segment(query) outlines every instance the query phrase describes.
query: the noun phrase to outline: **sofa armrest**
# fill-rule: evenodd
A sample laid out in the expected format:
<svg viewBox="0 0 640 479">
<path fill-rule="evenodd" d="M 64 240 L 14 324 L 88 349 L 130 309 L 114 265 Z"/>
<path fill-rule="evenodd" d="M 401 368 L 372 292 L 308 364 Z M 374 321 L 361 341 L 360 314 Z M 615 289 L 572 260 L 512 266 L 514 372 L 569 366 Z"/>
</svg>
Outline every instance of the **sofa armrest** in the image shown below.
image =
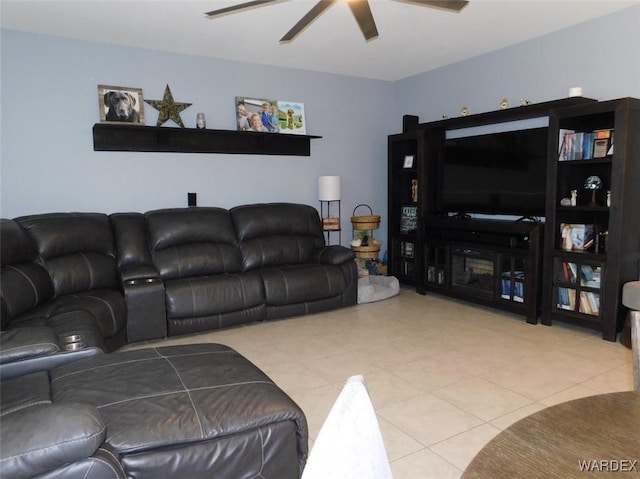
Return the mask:
<svg viewBox="0 0 640 479">
<path fill-rule="evenodd" d="M 0 435 L 0 468 L 6 477 L 34 477 L 68 464 L 85 459 L 93 455 L 106 438 L 106 426 L 99 412 L 94 408 L 86 404 L 68 404 L 47 404 L 30 407 L 4 415 L 2 419 L 2 435 Z"/>
<path fill-rule="evenodd" d="M 0 378 L 4 380 L 40 371 L 49 371 L 63 364 L 104 353 L 101 348 L 87 331 L 75 327 L 71 327 L 69 335 L 78 334 L 82 337 L 68 343 L 66 336 L 60 336 L 59 331 L 50 327 L 43 326 L 41 327 L 21 327 L 3 331 L 0 336 Z M 73 316 L 72 313 L 65 316 Z M 73 325 L 73 318 L 70 319 Z"/>
<path fill-rule="evenodd" d="M 33 358 L 47 356 L 57 353 L 61 351 L 55 331 L 51 328 L 47 327 L 23 327 L 0 332 L 0 364 L 6 364 Z"/>
<path fill-rule="evenodd" d="M 165 304 L 164 283 L 155 268 L 142 265 L 124 268 L 124 275 L 121 270 L 122 278 L 128 278 L 122 282 L 127 308 L 127 341 L 131 343 L 146 340 L 163 338 L 167 336 L 166 308 Z"/>
<path fill-rule="evenodd" d="M 314 259 L 318 264 L 335 265 L 340 265 L 349 261 L 352 261 L 355 257 L 355 253 L 350 249 L 340 245 L 334 245 L 332 246 L 325 246 L 321 248 L 317 248 L 314 252 Z"/>
<path fill-rule="evenodd" d="M 147 282 L 160 281 L 160 275 L 154 266 L 143 264 L 130 264 L 119 268 L 120 281 L 124 284 L 135 282 Z"/>
</svg>

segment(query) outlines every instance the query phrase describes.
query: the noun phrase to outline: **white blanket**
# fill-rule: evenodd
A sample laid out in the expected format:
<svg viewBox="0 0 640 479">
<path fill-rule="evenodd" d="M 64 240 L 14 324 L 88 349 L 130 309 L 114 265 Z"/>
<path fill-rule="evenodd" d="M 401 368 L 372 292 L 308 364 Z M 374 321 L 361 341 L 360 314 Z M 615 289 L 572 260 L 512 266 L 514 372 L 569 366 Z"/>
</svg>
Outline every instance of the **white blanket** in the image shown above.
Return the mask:
<svg viewBox="0 0 640 479">
<path fill-rule="evenodd" d="M 301 479 L 392 479 L 391 471 L 376 415 L 365 385 L 364 376 L 358 375 L 349 378 L 333 406 L 319 433 L 311 452 Z"/>
</svg>

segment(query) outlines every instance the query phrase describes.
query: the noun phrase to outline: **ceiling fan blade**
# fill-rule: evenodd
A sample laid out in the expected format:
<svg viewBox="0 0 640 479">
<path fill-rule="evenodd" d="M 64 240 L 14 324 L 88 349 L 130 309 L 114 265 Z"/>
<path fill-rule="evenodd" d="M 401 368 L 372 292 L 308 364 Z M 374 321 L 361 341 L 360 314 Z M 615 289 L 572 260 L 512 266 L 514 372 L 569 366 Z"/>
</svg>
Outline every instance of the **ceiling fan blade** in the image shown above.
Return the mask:
<svg viewBox="0 0 640 479">
<path fill-rule="evenodd" d="M 434 7 L 458 12 L 464 8 L 470 1 L 458 0 L 406 0 L 406 1 L 424 6 Z"/>
<path fill-rule="evenodd" d="M 374 19 L 369 5 L 368 0 L 352 0 L 347 2 L 356 19 L 361 30 L 367 41 L 378 37 L 378 33 Z"/>
<path fill-rule="evenodd" d="M 290 29 L 280 40 L 280 42 L 290 42 L 308 26 L 329 7 L 334 4 L 336 0 L 320 0 L 317 4 Z"/>
<path fill-rule="evenodd" d="M 226 14 L 264 4 L 272 3 L 280 0 L 255 0 L 224 8 L 208 12 L 205 14 L 211 17 Z"/>
</svg>

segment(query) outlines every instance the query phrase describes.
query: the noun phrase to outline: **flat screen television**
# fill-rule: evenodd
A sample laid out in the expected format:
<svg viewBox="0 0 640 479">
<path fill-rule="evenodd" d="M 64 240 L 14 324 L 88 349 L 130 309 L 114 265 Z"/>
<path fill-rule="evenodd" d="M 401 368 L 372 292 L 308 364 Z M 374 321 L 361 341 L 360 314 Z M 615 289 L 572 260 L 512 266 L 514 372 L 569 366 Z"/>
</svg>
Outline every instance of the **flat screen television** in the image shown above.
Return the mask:
<svg viewBox="0 0 640 479">
<path fill-rule="evenodd" d="M 442 213 L 473 213 L 497 215 L 542 216 L 545 212 L 547 139 L 548 127 L 542 127 L 455 138 L 446 140 L 444 154 L 440 164 L 439 201 L 438 210 Z"/>
</svg>

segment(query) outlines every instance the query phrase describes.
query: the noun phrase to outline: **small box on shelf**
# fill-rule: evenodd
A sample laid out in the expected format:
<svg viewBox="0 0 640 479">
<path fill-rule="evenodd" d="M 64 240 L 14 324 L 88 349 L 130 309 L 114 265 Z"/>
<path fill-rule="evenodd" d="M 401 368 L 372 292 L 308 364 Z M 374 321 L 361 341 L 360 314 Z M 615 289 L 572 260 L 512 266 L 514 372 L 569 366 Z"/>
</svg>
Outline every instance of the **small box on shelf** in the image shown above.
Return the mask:
<svg viewBox="0 0 640 479">
<path fill-rule="evenodd" d="M 400 232 L 405 234 L 413 232 L 417 229 L 417 206 L 404 206 L 402 207 L 400 228 Z"/>
</svg>

